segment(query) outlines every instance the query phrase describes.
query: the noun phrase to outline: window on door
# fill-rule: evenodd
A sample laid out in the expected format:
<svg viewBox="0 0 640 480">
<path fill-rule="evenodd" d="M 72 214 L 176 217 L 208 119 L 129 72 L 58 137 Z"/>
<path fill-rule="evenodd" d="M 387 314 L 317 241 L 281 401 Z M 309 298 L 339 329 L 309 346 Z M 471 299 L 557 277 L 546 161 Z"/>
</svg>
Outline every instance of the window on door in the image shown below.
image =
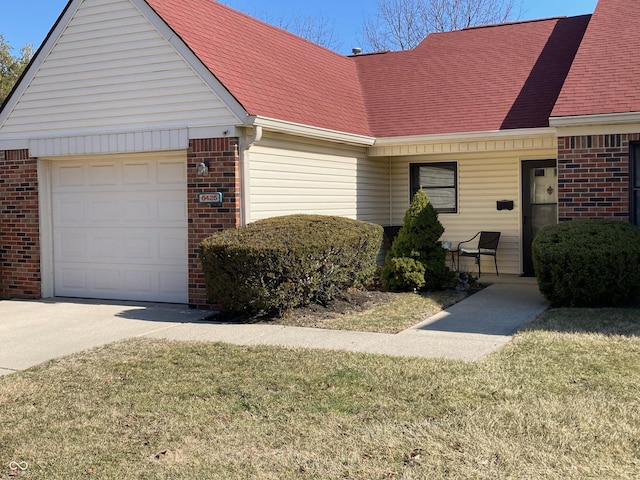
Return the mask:
<svg viewBox="0 0 640 480">
<path fill-rule="evenodd" d="M 457 198 L 457 162 L 444 162 L 442 163 L 429 163 L 411 164 L 410 169 L 411 199 L 420 188 L 426 193 L 435 209 L 440 213 L 457 213 L 458 209 Z"/>
<path fill-rule="evenodd" d="M 634 142 L 630 144 L 630 221 L 635 225 L 640 226 L 640 142 Z"/>
</svg>

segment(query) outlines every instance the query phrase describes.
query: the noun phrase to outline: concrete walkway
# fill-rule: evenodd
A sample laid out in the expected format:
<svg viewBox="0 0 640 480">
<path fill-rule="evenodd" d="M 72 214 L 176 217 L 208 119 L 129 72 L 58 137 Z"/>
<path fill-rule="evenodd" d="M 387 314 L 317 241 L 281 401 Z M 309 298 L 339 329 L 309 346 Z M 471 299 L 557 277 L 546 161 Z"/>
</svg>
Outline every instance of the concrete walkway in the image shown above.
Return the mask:
<svg viewBox="0 0 640 480">
<path fill-rule="evenodd" d="M 514 332 L 539 316 L 548 307 L 533 281 L 503 276 L 499 278 L 482 278 L 483 281 L 495 281 L 490 286 L 417 325 L 396 335 L 281 326 L 277 325 L 225 324 L 206 321 L 209 312 L 188 309 L 184 306 L 119 302 L 106 302 L 57 299 L 38 301 L 0 301 L 0 375 L 22 370 L 45 361 L 126 338 L 141 337 L 195 341 L 220 342 L 242 345 L 272 345 L 354 351 L 412 357 L 458 359 L 471 361 L 478 360 L 510 341 Z"/>
</svg>

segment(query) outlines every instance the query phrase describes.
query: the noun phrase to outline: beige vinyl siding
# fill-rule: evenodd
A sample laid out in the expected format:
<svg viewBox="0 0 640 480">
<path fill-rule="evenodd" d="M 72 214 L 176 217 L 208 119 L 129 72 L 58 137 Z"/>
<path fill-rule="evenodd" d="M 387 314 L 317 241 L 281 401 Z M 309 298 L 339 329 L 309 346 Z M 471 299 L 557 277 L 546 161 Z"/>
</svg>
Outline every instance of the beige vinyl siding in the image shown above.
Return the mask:
<svg viewBox="0 0 640 480">
<path fill-rule="evenodd" d="M 501 231 L 501 236 L 498 252 L 498 266 L 501 273 L 521 274 L 521 269 L 520 178 L 521 161 L 529 159 L 554 158 L 556 152 L 533 152 L 519 156 L 508 152 L 490 153 L 403 157 L 391 158 L 392 223 L 400 225 L 409 202 L 410 190 L 409 164 L 413 163 L 455 161 L 458 165 L 458 213 L 451 214 L 443 213 L 438 216 L 445 229 L 442 239 L 450 241 L 454 245 L 463 240 L 467 240 L 480 230 Z M 514 209 L 510 211 L 496 211 L 496 200 L 514 200 Z M 493 261 L 492 257 L 482 257 L 482 269 L 485 273 L 494 271 Z M 472 272 L 478 272 L 472 258 L 462 258 L 462 266 Z"/>
<path fill-rule="evenodd" d="M 215 94 L 146 18 L 128 1 L 85 0 L 73 16 L 3 125 L 2 135 L 38 133 L 39 137 L 58 135 L 62 132 L 130 130 L 169 127 L 232 125 L 237 124 L 237 119 Z"/>
<path fill-rule="evenodd" d="M 317 143 L 298 143 L 294 140 L 276 136 L 265 139 L 250 150 L 250 221 L 276 216 L 297 213 L 336 215 L 387 225 L 389 221 L 389 204 L 388 161 L 384 159 L 367 159 L 363 149 Z"/>
</svg>

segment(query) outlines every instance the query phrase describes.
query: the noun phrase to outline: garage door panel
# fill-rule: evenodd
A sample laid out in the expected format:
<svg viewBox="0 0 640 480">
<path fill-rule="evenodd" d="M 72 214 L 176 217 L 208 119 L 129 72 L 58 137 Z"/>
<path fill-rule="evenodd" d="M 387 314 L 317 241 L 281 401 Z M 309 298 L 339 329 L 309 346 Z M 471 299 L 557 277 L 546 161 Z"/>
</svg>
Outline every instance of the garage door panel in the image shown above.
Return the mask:
<svg viewBox="0 0 640 480">
<path fill-rule="evenodd" d="M 87 252 L 85 256 L 80 260 L 75 260 L 85 262 L 99 258 L 106 260 L 113 261 L 118 259 L 121 248 L 119 237 L 112 233 L 105 233 L 101 234 L 86 234 L 85 243 L 91 245 L 91 251 Z"/>
<path fill-rule="evenodd" d="M 159 161 L 151 162 L 147 160 L 123 164 L 123 161 L 107 163 L 103 161 L 79 161 L 59 163 L 54 164 L 52 174 L 54 191 L 71 193 L 75 191 L 85 192 L 89 186 L 95 191 L 112 191 L 114 187 L 126 191 L 168 191 L 183 190 L 186 182 L 186 160 L 175 161 Z"/>
<path fill-rule="evenodd" d="M 103 165 L 97 164 L 87 166 L 88 180 L 88 184 L 93 187 L 100 186 L 109 186 L 114 187 L 118 185 L 118 180 L 120 173 L 116 165 L 111 164 Z"/>
<path fill-rule="evenodd" d="M 65 165 L 58 165 L 54 167 L 53 176 L 54 188 L 65 189 L 83 187 L 86 183 L 84 176 L 84 167 L 80 164 L 67 164 Z"/>
<path fill-rule="evenodd" d="M 148 229 L 144 228 L 94 229 L 89 231 L 81 228 L 58 229 L 54 239 L 56 260 L 63 262 L 84 263 L 94 262 L 98 263 L 111 262 L 129 264 L 153 264 L 175 266 L 186 266 L 185 259 L 187 255 L 187 240 L 181 231 L 177 229 L 172 232 L 165 229 Z"/>
<path fill-rule="evenodd" d="M 56 281 L 63 292 L 62 296 L 122 300 L 159 301 L 174 303 L 184 303 L 187 295 L 187 288 L 184 282 L 184 272 L 170 269 L 164 269 L 150 268 L 146 270 L 141 268 L 131 269 L 121 269 L 113 265 L 103 265 L 93 264 L 89 269 L 84 266 L 76 268 L 65 268 L 58 271 L 56 275 Z M 127 291 L 127 298 L 123 298 L 123 290 Z"/>
<path fill-rule="evenodd" d="M 187 255 L 187 242 L 183 235 L 164 235 L 159 237 L 158 252 L 158 259 L 173 260 L 180 259 Z"/>
<path fill-rule="evenodd" d="M 56 226 L 61 227 L 100 227 L 107 223 L 114 227 L 143 226 L 151 228 L 182 228 L 186 226 L 186 199 L 179 192 L 173 192 L 141 193 L 137 192 L 133 193 L 118 192 L 119 198 L 113 199 L 114 195 L 107 192 L 80 194 L 54 194 L 54 215 L 57 221 Z"/>
<path fill-rule="evenodd" d="M 179 199 L 162 198 L 158 200 L 157 221 L 170 224 L 176 222 L 180 222 L 184 216 L 184 212 L 186 208 L 186 202 Z"/>
<path fill-rule="evenodd" d="M 188 301 L 187 277 L 188 273 L 186 183 L 186 154 L 176 154 L 176 160 L 164 158 L 158 160 L 149 155 L 142 155 L 94 160 L 53 162 L 52 190 L 53 196 L 54 269 L 55 294 L 61 296 L 184 303 Z"/>
<path fill-rule="evenodd" d="M 129 270 L 123 273 L 125 288 L 130 291 L 139 294 L 151 294 L 151 292 L 157 291 L 157 287 L 156 283 L 158 282 L 157 277 L 158 272 L 153 271 L 135 270 Z"/>
<path fill-rule="evenodd" d="M 61 198 L 56 202 L 54 214 L 59 223 L 63 223 L 84 222 L 86 217 L 85 212 L 85 206 L 80 198 L 75 199 L 71 198 Z"/>
<path fill-rule="evenodd" d="M 157 252 L 156 239 L 151 235 L 145 234 L 147 235 L 126 235 L 123 239 L 124 246 L 123 253 L 123 258 L 134 260 L 138 259 L 143 260 L 143 259 L 152 260 L 158 256 Z"/>
<path fill-rule="evenodd" d="M 123 220 L 126 222 L 148 222 L 152 219 L 156 218 L 157 214 L 151 199 L 146 198 L 142 199 L 133 200 L 122 202 L 124 203 Z"/>
<path fill-rule="evenodd" d="M 184 296 L 188 296 L 187 284 L 183 282 L 183 276 L 182 272 L 175 272 L 166 270 L 159 273 L 158 277 L 159 283 L 159 290 L 163 295 Z"/>
<path fill-rule="evenodd" d="M 125 163 L 123 167 L 123 177 L 122 184 L 132 186 L 151 185 L 155 183 L 151 165 L 145 162 L 143 163 Z"/>
<path fill-rule="evenodd" d="M 84 287 L 97 293 L 104 292 L 117 292 L 122 288 L 121 276 L 121 272 L 117 270 L 110 270 L 102 268 L 94 268 L 90 273 L 90 282 Z"/>
<path fill-rule="evenodd" d="M 85 268 L 59 268 L 56 272 L 56 286 L 57 286 L 66 291 L 85 291 L 87 283 L 86 276 L 87 272 Z"/>
<path fill-rule="evenodd" d="M 113 224 L 114 222 L 118 222 L 122 214 L 119 207 L 119 202 L 114 202 L 106 198 L 98 200 L 89 200 L 87 215 L 83 218 L 83 222 L 88 220 L 92 223 L 106 223 Z"/>
<path fill-rule="evenodd" d="M 159 162 L 157 165 L 157 183 L 164 186 L 173 185 L 182 186 L 186 181 L 186 171 L 184 163 L 180 162 Z"/>
<path fill-rule="evenodd" d="M 56 257 L 59 258 L 69 260 L 81 261 L 87 257 L 86 244 L 86 236 L 81 232 L 74 232 L 67 235 L 61 236 L 54 240 L 54 244 L 56 245 Z"/>
</svg>

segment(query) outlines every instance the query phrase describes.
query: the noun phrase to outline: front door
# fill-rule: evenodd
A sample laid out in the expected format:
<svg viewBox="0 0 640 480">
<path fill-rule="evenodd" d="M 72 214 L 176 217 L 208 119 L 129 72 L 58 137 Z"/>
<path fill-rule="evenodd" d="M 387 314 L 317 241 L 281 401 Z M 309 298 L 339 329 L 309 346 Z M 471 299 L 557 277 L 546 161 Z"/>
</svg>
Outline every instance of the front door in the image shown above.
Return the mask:
<svg viewBox="0 0 640 480">
<path fill-rule="evenodd" d="M 535 161 L 523 161 L 522 166 L 522 180 L 523 186 L 522 190 L 523 254 L 523 268 L 525 276 L 534 276 L 534 271 L 531 246 L 536 233 L 543 227 L 557 223 L 557 169 L 555 160 L 537 160 Z"/>
</svg>

